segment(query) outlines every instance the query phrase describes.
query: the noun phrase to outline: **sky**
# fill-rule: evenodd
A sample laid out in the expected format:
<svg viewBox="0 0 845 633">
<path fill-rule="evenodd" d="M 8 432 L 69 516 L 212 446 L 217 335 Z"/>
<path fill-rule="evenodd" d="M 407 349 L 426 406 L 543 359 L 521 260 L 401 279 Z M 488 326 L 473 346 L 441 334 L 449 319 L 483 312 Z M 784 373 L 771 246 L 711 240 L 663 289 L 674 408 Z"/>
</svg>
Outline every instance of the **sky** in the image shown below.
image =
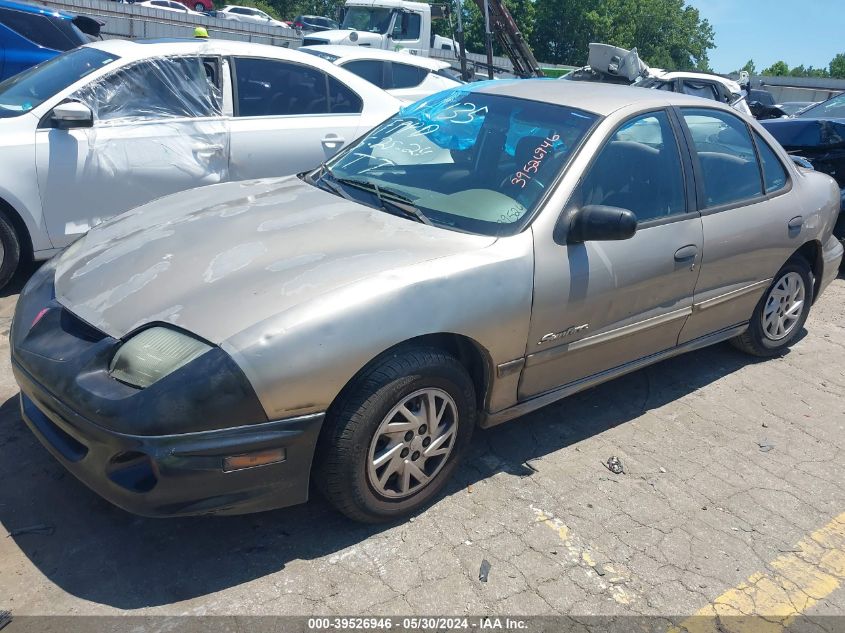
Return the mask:
<svg viewBox="0 0 845 633">
<path fill-rule="evenodd" d="M 836 53 L 845 53 L 845 0 L 686 0 L 688 4 L 698 9 L 702 17 L 708 19 L 714 28 L 716 48 L 709 51 L 711 67 L 717 72 L 729 73 L 743 66 L 749 59 L 753 59 L 758 72 L 781 59 L 791 67 L 800 65 L 826 68 Z"/>
</svg>

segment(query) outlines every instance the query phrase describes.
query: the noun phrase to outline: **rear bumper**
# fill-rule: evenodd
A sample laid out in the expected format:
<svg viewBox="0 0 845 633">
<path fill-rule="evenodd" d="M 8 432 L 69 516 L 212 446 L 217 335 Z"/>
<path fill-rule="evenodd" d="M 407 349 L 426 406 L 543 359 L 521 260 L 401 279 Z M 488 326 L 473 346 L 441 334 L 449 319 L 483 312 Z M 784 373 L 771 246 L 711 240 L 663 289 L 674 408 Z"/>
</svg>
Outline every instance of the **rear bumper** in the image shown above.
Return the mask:
<svg viewBox="0 0 845 633">
<path fill-rule="evenodd" d="M 822 254 L 823 266 L 822 277 L 820 281 L 817 296 L 821 294 L 830 283 L 837 277 L 842 260 L 844 251 L 842 242 L 834 236 L 831 236 L 824 246 Z"/>
<path fill-rule="evenodd" d="M 238 427 L 169 435 L 145 436 L 130 435 L 105 429 L 69 408 L 40 385 L 14 360 L 13 370 L 21 391 L 20 402 L 23 419 L 42 444 L 75 476 L 103 498 L 132 513 L 154 517 L 206 514 L 242 514 L 293 505 L 307 501 L 312 457 L 324 413 Z M 284 449 L 284 461 L 225 473 L 223 463 L 225 457 L 278 448 Z"/>
</svg>

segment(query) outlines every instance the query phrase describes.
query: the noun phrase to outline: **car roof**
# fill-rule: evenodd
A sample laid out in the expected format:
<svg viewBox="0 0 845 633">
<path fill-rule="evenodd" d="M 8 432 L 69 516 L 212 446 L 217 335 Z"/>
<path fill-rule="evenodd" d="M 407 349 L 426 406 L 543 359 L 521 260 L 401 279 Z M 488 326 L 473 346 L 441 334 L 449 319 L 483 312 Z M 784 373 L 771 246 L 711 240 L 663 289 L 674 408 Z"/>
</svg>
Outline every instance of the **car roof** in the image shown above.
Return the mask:
<svg viewBox="0 0 845 633">
<path fill-rule="evenodd" d="M 674 92 L 598 82 L 564 81 L 549 79 L 514 79 L 512 80 L 496 80 L 468 84 L 452 90 L 469 90 L 477 93 L 499 95 L 525 99 L 570 107 L 606 116 L 621 108 L 635 103 L 646 108 L 663 108 L 674 105 L 680 106 L 707 107 L 736 112 L 718 102 Z"/>
<path fill-rule="evenodd" d="M 133 40 L 113 39 L 94 42 L 85 45 L 125 58 L 145 58 L 163 56 L 199 54 L 214 55 L 249 55 L 305 62 L 309 64 L 329 63 L 313 55 L 308 55 L 285 47 L 234 40 L 194 38 L 164 38 L 160 39 L 139 39 Z"/>
<path fill-rule="evenodd" d="M 367 47 L 344 45 L 311 45 L 304 48 L 339 57 L 335 62 L 356 59 L 371 59 L 391 61 L 413 65 L 436 71 L 451 66 L 448 62 L 401 52 Z"/>
<path fill-rule="evenodd" d="M 0 0 L 0 8 L 11 9 L 34 14 L 54 16 L 66 19 L 73 19 L 73 14 L 62 11 L 15 1 L 7 0 Z"/>
</svg>

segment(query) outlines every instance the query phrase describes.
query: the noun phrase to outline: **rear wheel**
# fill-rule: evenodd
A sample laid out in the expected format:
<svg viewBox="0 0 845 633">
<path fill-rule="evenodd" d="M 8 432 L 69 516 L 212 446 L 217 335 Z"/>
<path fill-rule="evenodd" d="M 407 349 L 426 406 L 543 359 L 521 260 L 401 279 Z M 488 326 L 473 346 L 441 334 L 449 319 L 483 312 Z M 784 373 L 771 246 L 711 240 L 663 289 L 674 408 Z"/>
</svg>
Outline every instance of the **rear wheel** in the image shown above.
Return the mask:
<svg viewBox="0 0 845 633">
<path fill-rule="evenodd" d="M 366 522 L 386 521 L 413 513 L 431 501 L 443 487 L 459 462 L 469 443 L 476 420 L 475 391 L 472 381 L 463 366 L 452 356 L 434 348 L 417 348 L 398 353 L 384 359 L 356 380 L 339 403 L 328 414 L 318 447 L 315 466 L 315 479 L 321 491 L 336 508 L 351 518 Z"/>
<path fill-rule="evenodd" d="M 733 344 L 741 350 L 756 356 L 769 357 L 780 354 L 796 341 L 807 318 L 813 299 L 813 276 L 809 265 L 803 257 L 793 257 L 778 273 L 770 286 L 756 307 L 746 332 L 732 340 Z"/>
<path fill-rule="evenodd" d="M 20 240 L 14 227 L 6 215 L 0 210 L 0 288 L 5 287 L 16 271 L 20 262 L 21 254 Z"/>
</svg>

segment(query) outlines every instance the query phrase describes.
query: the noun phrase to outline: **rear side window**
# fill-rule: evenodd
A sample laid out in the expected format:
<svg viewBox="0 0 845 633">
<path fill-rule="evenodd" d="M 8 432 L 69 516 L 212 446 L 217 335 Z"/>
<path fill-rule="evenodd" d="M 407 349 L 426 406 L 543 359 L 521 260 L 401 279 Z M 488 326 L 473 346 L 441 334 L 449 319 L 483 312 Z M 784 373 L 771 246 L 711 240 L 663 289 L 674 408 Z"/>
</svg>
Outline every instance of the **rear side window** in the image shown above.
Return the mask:
<svg viewBox="0 0 845 633">
<path fill-rule="evenodd" d="M 386 82 L 385 63 L 375 60 L 357 60 L 342 65 L 342 67 L 375 85 L 384 89 L 388 87 Z"/>
<path fill-rule="evenodd" d="M 4 8 L 0 8 L 0 22 L 30 41 L 39 46 L 59 51 L 69 50 L 81 44 L 81 41 L 74 41 L 54 24 L 54 20 L 62 20 L 57 18 Z"/>
<path fill-rule="evenodd" d="M 705 207 L 713 207 L 748 200 L 762 195 L 762 186 L 756 153 L 747 127 L 741 119 L 727 112 L 705 109 L 682 108 L 683 117 L 691 133 L 703 177 Z"/>
<path fill-rule="evenodd" d="M 679 150 L 673 130 L 665 112 L 654 112 L 635 117 L 621 126 L 605 145 L 585 176 L 581 188 L 581 204 L 586 205 L 603 205 L 623 208 L 632 211 L 640 222 L 686 213 L 684 181 Z"/>
<path fill-rule="evenodd" d="M 754 135 L 763 169 L 765 192 L 768 194 L 779 190 L 785 186 L 787 181 L 787 175 L 782 163 L 770 146 L 755 131 Z"/>
<path fill-rule="evenodd" d="M 363 106 L 362 99 L 354 92 L 344 84 L 332 76 L 328 76 L 329 90 L 330 112 L 337 114 L 358 113 L 362 112 Z"/>
<path fill-rule="evenodd" d="M 424 80 L 429 72 L 425 69 L 405 64 L 393 62 L 392 67 L 392 88 L 411 88 L 420 85 Z"/>
<path fill-rule="evenodd" d="M 328 83 L 326 75 L 321 71 L 302 65 L 268 59 L 246 58 L 235 58 L 237 89 L 238 116 L 272 116 L 324 114 L 329 112 Z"/>
</svg>

